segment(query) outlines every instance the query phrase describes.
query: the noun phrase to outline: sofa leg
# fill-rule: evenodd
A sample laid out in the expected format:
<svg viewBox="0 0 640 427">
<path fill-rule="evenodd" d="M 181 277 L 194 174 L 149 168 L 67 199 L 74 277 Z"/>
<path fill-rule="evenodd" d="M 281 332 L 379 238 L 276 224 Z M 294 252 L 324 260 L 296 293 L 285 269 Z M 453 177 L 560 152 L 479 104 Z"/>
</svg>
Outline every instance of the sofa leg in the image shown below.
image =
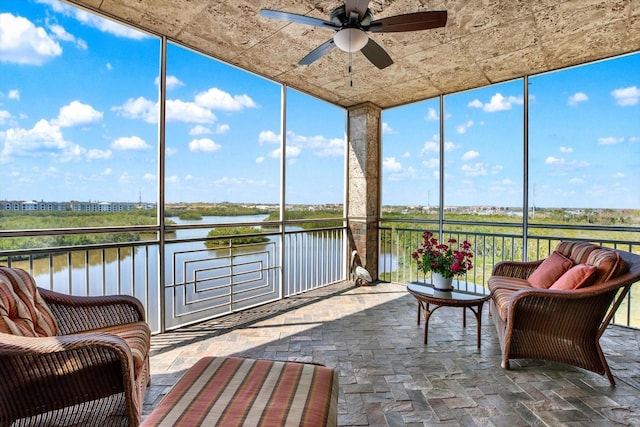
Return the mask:
<svg viewBox="0 0 640 427">
<path fill-rule="evenodd" d="M 510 366 L 509 365 L 509 361 L 507 358 L 506 360 L 502 360 L 501 364 L 501 368 L 506 369 L 504 370 L 509 370 Z"/>
</svg>

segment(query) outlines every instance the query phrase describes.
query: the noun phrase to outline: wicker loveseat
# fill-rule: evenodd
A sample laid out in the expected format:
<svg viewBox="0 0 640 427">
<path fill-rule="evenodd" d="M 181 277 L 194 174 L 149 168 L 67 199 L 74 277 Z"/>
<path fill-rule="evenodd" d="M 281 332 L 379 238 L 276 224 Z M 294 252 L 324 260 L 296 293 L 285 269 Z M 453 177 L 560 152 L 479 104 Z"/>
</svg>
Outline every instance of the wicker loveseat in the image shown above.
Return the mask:
<svg viewBox="0 0 640 427">
<path fill-rule="evenodd" d="M 633 283 L 640 280 L 640 255 L 602 247 L 586 242 L 567 241 L 560 243 L 552 254 L 544 260 L 529 262 L 501 262 L 495 265 L 488 283 L 491 294 L 490 313 L 496 326 L 502 351 L 502 367 L 509 370 L 509 359 L 540 359 L 566 363 L 607 376 L 612 386 L 615 382 L 601 348 L 599 340 Z"/>
<path fill-rule="evenodd" d="M 149 380 L 149 359 L 150 333 L 141 303 L 136 298 L 125 296 L 90 297 L 75 297 L 37 288 L 31 275 L 22 269 L 0 267 L 0 426 L 17 425 L 74 425 L 137 426 L 140 422 L 142 405 Z"/>
</svg>

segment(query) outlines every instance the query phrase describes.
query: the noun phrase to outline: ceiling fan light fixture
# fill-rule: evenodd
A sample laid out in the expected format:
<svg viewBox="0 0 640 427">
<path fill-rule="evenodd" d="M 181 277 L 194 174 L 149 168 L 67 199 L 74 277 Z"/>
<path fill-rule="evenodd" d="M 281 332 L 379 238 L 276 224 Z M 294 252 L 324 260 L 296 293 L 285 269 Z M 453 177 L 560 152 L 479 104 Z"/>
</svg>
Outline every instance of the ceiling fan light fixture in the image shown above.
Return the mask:
<svg viewBox="0 0 640 427">
<path fill-rule="evenodd" d="M 344 28 L 335 33 L 333 38 L 334 42 L 338 48 L 346 52 L 355 52 L 360 50 L 368 43 L 368 36 L 364 31 L 358 28 Z"/>
</svg>

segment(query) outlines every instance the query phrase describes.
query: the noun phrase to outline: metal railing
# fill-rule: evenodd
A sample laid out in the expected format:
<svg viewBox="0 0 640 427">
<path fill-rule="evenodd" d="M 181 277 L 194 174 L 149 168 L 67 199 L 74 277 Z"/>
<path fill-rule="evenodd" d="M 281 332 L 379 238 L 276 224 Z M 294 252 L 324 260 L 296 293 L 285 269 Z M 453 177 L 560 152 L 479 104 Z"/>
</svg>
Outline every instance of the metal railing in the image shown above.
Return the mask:
<svg viewBox="0 0 640 427">
<path fill-rule="evenodd" d="M 444 231 L 444 243 L 451 237 L 459 241 L 467 240 L 472 244 L 473 260 L 473 268 L 460 277 L 460 283 L 466 282 L 467 286 L 473 287 L 471 291 L 489 293 L 485 285 L 495 264 L 501 261 L 509 261 L 536 260 L 546 258 L 562 240 L 580 240 L 593 242 L 604 246 L 640 254 L 640 241 L 602 239 L 570 238 L 558 236 L 527 236 L 526 250 L 523 236 L 505 233 L 472 232 L 458 231 Z M 431 278 L 427 275 L 417 270 L 417 264 L 411 256 L 421 242 L 424 231 L 428 229 L 434 233 L 434 237 L 439 238 L 437 226 L 421 224 L 414 227 L 380 227 L 380 253 L 379 276 L 381 280 L 404 284 L 414 281 L 424 281 Z M 640 328 L 640 285 L 634 285 L 613 319 L 613 323 L 629 327 Z"/>
<path fill-rule="evenodd" d="M 215 240 L 205 237 L 167 240 L 163 248 L 158 242 L 134 242 L 6 251 L 0 252 L 0 260 L 2 264 L 27 270 L 35 277 L 38 286 L 67 294 L 96 296 L 119 294 L 133 295 L 141 300 L 147 311 L 147 320 L 153 332 L 160 332 L 163 318 L 165 329 L 171 329 L 238 311 L 329 285 L 347 279 L 345 249 L 345 227 L 306 229 L 256 234 L 269 240 L 263 243 L 237 244 L 229 243 L 223 246 L 206 247 L 205 242 Z M 160 287 L 159 263 L 161 250 L 165 251 L 165 283 Z"/>
</svg>

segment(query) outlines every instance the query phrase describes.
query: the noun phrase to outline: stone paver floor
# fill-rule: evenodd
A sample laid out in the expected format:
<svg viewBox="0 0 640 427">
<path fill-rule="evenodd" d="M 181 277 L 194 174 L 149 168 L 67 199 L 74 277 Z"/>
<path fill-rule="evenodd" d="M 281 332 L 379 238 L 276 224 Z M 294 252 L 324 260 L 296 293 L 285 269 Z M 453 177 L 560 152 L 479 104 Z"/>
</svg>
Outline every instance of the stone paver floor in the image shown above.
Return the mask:
<svg viewBox="0 0 640 427">
<path fill-rule="evenodd" d="M 534 360 L 514 360 L 510 371 L 500 369 L 500 350 L 494 325 L 485 307 L 482 316 L 482 347 L 477 350 L 475 317 L 467 313 L 467 329 L 462 329 L 462 309 L 445 307 L 436 311 L 431 318 L 428 345 L 423 345 L 423 326 L 416 326 L 417 302 L 402 285 L 386 283 L 356 288 L 350 283 L 341 283 L 286 300 L 152 337 L 151 378 L 142 415 L 148 414 L 170 388 L 196 360 L 204 356 L 239 356 L 317 362 L 338 369 L 340 384 L 338 425 L 353 426 L 585 426 L 640 425 L 640 331 L 611 325 L 600 341 L 617 382 L 617 387 L 610 387 L 606 377 L 566 365 Z"/>
</svg>

